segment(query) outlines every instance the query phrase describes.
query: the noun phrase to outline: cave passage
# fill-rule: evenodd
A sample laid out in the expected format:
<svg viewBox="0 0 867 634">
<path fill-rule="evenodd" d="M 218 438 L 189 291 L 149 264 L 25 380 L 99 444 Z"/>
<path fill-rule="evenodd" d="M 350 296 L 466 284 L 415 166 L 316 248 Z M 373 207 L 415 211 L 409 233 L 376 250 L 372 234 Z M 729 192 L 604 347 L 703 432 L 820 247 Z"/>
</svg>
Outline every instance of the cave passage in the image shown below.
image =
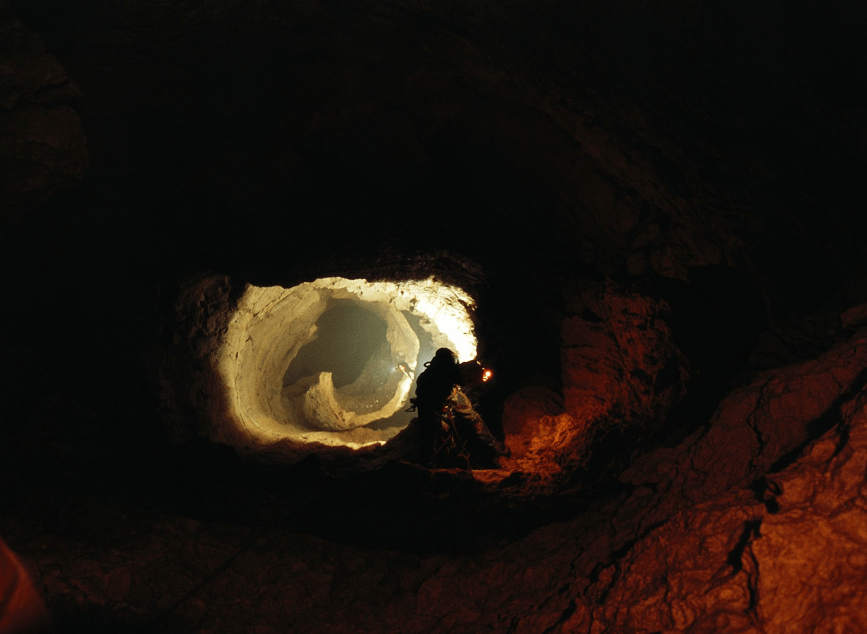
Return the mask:
<svg viewBox="0 0 867 634">
<path fill-rule="evenodd" d="M 247 286 L 230 319 L 227 333 L 221 339 L 213 361 L 216 376 L 210 381 L 209 438 L 233 446 L 246 453 L 265 453 L 291 460 L 336 448 L 375 448 L 388 442 L 410 423 L 413 415 L 406 411 L 418 368 L 440 347 L 453 348 L 463 362 L 476 356 L 475 328 L 470 313 L 475 301 L 461 289 L 431 279 L 390 282 L 324 278 L 289 288 Z"/>
<path fill-rule="evenodd" d="M 351 300 L 337 300 L 332 302 L 316 323 L 318 335 L 314 341 L 303 346 L 290 364 L 284 376 L 283 385 L 288 386 L 305 377 L 324 371 L 331 371 L 333 386 L 338 389 L 357 381 L 369 364 L 374 365 L 366 381 L 373 390 L 386 381 L 393 367 L 387 362 L 387 322 Z"/>
</svg>

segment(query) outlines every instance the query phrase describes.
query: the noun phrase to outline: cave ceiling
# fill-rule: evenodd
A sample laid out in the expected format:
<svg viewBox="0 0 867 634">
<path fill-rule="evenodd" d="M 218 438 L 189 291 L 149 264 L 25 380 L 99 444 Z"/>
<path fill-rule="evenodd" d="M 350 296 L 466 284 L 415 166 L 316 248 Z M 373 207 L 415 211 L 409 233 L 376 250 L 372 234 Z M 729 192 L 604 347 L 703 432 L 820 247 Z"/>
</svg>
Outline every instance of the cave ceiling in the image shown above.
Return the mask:
<svg viewBox="0 0 867 634">
<path fill-rule="evenodd" d="M 851 235 L 858 227 L 848 184 L 863 167 L 863 129 L 855 113 L 865 97 L 843 67 L 864 58 L 864 50 L 843 32 L 842 17 L 820 14 L 802 5 L 778 11 L 697 3 L 674 11 L 626 1 L 599 7 L 553 3 L 472 9 L 449 5 L 240 2 L 64 4 L 34 2 L 15 7 L 45 39 L 83 94 L 77 105 L 87 118 L 90 154 L 106 163 L 91 172 L 102 196 L 126 197 L 124 218 L 150 240 L 170 229 L 187 252 L 187 236 L 209 243 L 191 267 L 213 265 L 216 258 L 260 276 L 307 261 L 327 243 L 356 249 L 354 235 L 401 251 L 447 243 L 484 256 L 546 251 L 562 266 L 588 265 L 606 274 L 653 272 L 686 279 L 689 268 L 713 263 L 758 269 L 781 317 L 790 317 L 799 301 L 820 304 L 830 282 L 862 257 Z M 278 250 L 275 242 L 300 231 L 315 237 L 304 246 Z M 328 215 L 344 217 L 336 233 L 316 231 Z M 121 201 L 105 200 L 103 214 Z"/>
</svg>

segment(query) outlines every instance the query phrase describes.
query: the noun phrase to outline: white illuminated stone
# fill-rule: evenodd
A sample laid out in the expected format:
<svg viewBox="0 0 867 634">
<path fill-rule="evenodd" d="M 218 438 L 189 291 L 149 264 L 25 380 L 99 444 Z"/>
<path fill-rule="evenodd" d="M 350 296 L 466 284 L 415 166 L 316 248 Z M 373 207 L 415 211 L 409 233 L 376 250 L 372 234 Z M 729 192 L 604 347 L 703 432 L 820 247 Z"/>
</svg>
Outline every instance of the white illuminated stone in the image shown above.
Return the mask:
<svg viewBox="0 0 867 634">
<path fill-rule="evenodd" d="M 462 362 L 476 356 L 476 340 L 469 312 L 474 302 L 463 290 L 434 281 L 376 282 L 338 278 L 325 278 L 291 288 L 246 286 L 215 357 L 216 376 L 225 398 L 211 405 L 211 420 L 215 422 L 212 439 L 245 449 L 312 443 L 357 448 L 385 443 L 402 428 L 397 424 L 378 429 L 367 425 L 393 417 L 411 419 L 411 414 L 404 415 L 419 360 L 420 341 L 405 315 L 417 317 L 419 326 L 430 335 L 432 346 L 423 355 L 443 346 L 455 350 Z M 385 324 L 385 339 L 354 382 L 336 388 L 329 368 L 283 383 L 300 350 L 318 338 L 317 320 L 336 302 L 351 303 L 379 317 Z"/>
</svg>

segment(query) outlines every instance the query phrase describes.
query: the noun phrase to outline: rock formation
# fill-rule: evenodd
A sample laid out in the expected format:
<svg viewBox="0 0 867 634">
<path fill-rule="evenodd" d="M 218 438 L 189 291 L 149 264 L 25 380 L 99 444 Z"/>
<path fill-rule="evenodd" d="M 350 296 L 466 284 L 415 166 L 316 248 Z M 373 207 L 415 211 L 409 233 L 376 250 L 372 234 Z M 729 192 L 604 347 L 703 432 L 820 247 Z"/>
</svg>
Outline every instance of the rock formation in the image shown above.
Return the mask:
<svg viewBox="0 0 867 634">
<path fill-rule="evenodd" d="M 166 424 L 177 442 L 199 434 L 245 453 L 276 455 L 285 463 L 296 461 L 313 452 L 325 456 L 331 447 L 374 448 L 384 443 L 409 422 L 411 416 L 403 416 L 418 368 L 440 347 L 452 348 L 464 361 L 475 358 L 476 344 L 469 313 L 474 301 L 460 289 L 429 280 L 379 283 L 339 278 L 320 279 L 287 289 L 278 286 L 263 288 L 247 285 L 238 297 L 233 297 L 231 281 L 224 277 L 210 276 L 188 281 L 177 302 L 177 324 L 174 344 L 165 348 L 159 368 L 161 398 Z M 343 302 L 379 317 L 384 329 L 377 351 L 362 356 L 364 366 L 344 385 L 334 386 L 332 372 L 318 369 L 329 360 L 314 361 L 310 369 L 293 370 L 310 345 L 320 337 L 340 337 L 333 354 L 341 364 L 356 354 L 345 348 L 366 335 L 364 326 L 345 335 L 351 324 L 345 316 L 336 326 L 337 334 L 321 332 L 321 316 L 329 314 L 336 302 Z M 189 407 L 201 410 L 193 420 L 184 414 Z M 424 358 L 420 360 L 420 336 L 425 339 Z M 418 321 L 416 333 L 405 315 Z M 372 422 L 380 422 L 378 429 L 368 428 Z"/>
<path fill-rule="evenodd" d="M 0 581 L 29 578 L 58 632 L 449 632 L 453 633 L 856 632 L 867 630 L 864 484 L 867 467 L 867 275 L 860 178 L 867 164 L 864 11 L 844 3 L 684 4 L 617 1 L 591 6 L 566 2 L 463 4 L 378 3 L 108 0 L 96 5 L 31 0 L 0 6 L 0 189 L 9 322 L 0 338 L 6 406 L 0 456 L 0 534 L 6 542 Z M 415 428 L 379 419 L 397 410 L 424 352 L 446 343 L 493 366 L 495 380 L 479 394 L 478 410 L 513 451 L 495 470 L 425 469 L 410 460 Z M 359 365 L 364 385 L 299 357 L 324 315 L 344 302 L 364 307 L 384 334 Z M 452 307 L 473 323 L 463 344 L 439 321 Z M 276 441 L 247 433 L 257 423 L 293 433 Z M 0 597 L 0 627 L 23 613 Z"/>
<path fill-rule="evenodd" d="M 76 186 L 88 167 L 86 140 L 77 109 L 81 94 L 56 59 L 46 53 L 38 36 L 24 27 L 10 8 L 4 2 L 0 7 L 0 34 L 2 38 L 4 66 L 0 88 L 0 194 L 4 202 L 0 220 L 5 225 L 14 224 L 36 210 L 58 189 Z"/>
</svg>

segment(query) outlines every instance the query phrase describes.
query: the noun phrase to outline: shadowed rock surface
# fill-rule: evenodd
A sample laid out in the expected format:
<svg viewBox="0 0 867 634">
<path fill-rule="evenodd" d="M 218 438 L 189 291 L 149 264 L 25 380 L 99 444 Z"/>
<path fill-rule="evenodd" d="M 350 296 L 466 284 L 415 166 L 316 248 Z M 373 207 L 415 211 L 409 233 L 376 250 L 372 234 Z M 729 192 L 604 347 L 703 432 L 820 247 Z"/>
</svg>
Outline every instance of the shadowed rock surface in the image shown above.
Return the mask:
<svg viewBox="0 0 867 634">
<path fill-rule="evenodd" d="M 6 2 L 0 5 L 0 54 L 3 60 L 3 71 L 0 77 L 0 195 L 3 201 L 0 220 L 5 225 L 16 223 L 38 209 L 56 190 L 76 186 L 87 171 L 88 159 L 85 135 L 77 109 L 82 95 L 58 61 L 46 52 L 38 35 L 25 28 Z"/>
<path fill-rule="evenodd" d="M 849 3 L 646 3 L 618 0 L 598 6 L 569 2 L 459 4 L 207 1 L 0 2 L 0 212 L 9 309 L 0 343 L 6 409 L 0 455 L 0 534 L 21 561 L 59 632 L 644 632 L 859 632 L 867 629 L 864 486 L 867 456 L 867 277 L 862 182 L 867 164 L 866 11 Z M 292 286 L 335 276 L 372 281 L 441 280 L 470 294 L 480 354 L 496 377 L 478 396 L 480 413 L 513 452 L 496 470 L 431 470 L 381 454 L 310 455 L 294 464 L 273 463 L 206 440 L 214 396 L 202 387 L 195 361 L 214 353 L 246 286 Z"/>
</svg>

